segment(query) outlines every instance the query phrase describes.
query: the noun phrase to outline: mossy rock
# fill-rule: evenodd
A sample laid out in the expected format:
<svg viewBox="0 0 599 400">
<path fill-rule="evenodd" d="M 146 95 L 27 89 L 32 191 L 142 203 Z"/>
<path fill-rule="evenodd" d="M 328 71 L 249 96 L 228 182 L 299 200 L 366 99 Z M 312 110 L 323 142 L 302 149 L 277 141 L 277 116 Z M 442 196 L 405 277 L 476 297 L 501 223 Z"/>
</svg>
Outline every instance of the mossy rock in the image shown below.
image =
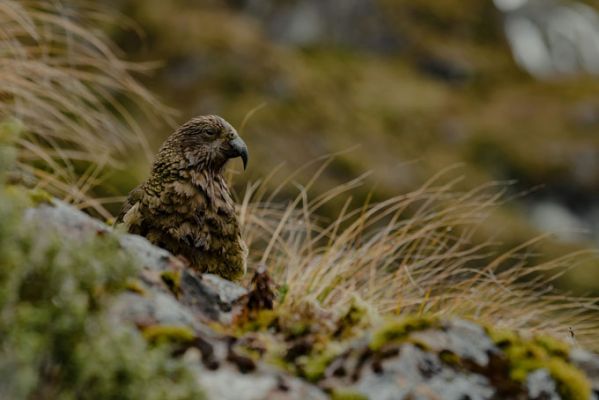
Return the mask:
<svg viewBox="0 0 599 400">
<path fill-rule="evenodd" d="M 181 291 L 181 272 L 172 270 L 169 270 L 161 272 L 160 276 L 162 280 L 172 293 L 176 295 L 176 296 L 180 295 Z"/>
<path fill-rule="evenodd" d="M 406 339 L 410 333 L 436 327 L 438 327 L 440 323 L 438 318 L 430 316 L 408 316 L 403 318 L 395 319 L 389 321 L 381 328 L 374 333 L 369 345 L 370 349 L 374 351 L 380 350 L 384 346 L 391 343 L 400 343 Z"/>
<path fill-rule="evenodd" d="M 591 395 L 591 385 L 586 375 L 569 361 L 570 348 L 568 344 L 549 336 L 541 335 L 525 338 L 516 332 L 502 329 L 498 330 L 487 328 L 490 336 L 496 345 L 502 349 L 509 364 L 509 375 L 511 379 L 520 383 L 524 383 L 531 372 L 541 369 L 546 369 L 557 384 L 557 390 L 564 400 L 589 400 Z"/>
<path fill-rule="evenodd" d="M 197 337 L 195 333 L 191 328 L 183 326 L 167 325 L 153 325 L 146 328 L 142 331 L 144 337 L 149 343 L 154 345 L 167 343 L 176 344 L 187 344 L 193 342 Z"/>
</svg>

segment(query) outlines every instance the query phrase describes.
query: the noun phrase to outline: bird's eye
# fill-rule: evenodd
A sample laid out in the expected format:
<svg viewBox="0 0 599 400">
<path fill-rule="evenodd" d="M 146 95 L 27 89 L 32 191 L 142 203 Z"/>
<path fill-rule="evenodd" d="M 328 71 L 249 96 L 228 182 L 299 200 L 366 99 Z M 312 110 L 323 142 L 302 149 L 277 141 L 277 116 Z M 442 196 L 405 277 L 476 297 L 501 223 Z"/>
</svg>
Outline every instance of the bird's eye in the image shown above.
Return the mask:
<svg viewBox="0 0 599 400">
<path fill-rule="evenodd" d="M 217 129 L 213 128 L 214 127 L 204 128 L 204 133 L 208 136 L 215 136 L 217 133 Z"/>
</svg>

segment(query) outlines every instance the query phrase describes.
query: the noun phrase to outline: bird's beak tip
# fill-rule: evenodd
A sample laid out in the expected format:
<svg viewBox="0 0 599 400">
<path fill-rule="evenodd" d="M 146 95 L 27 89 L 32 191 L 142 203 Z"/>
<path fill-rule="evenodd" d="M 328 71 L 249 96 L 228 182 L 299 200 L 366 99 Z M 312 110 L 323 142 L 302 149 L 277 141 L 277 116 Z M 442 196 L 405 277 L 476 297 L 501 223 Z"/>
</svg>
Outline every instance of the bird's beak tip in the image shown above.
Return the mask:
<svg viewBox="0 0 599 400">
<path fill-rule="evenodd" d="M 249 159 L 249 156 L 247 146 L 243 140 L 238 136 L 230 142 L 231 145 L 235 152 L 235 157 L 241 157 L 243 162 L 244 172 L 247 168 L 248 163 Z"/>
<path fill-rule="evenodd" d="M 243 164 L 244 172 L 247 168 L 248 160 L 247 154 L 246 152 L 246 156 L 242 155 Z"/>
</svg>

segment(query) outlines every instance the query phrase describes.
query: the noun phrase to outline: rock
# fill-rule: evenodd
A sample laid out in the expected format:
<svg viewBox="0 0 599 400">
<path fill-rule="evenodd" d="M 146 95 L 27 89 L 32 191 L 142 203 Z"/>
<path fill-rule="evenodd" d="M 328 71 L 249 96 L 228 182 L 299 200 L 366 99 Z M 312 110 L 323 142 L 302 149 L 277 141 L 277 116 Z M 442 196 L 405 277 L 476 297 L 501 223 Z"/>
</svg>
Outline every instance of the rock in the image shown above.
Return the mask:
<svg viewBox="0 0 599 400">
<path fill-rule="evenodd" d="M 367 368 L 356 384 L 352 386 L 356 391 L 369 396 L 370 400 L 435 399 L 460 400 L 466 398 L 474 400 L 491 399 L 495 391 L 486 378 L 479 375 L 458 371 L 444 365 L 436 354 L 424 351 L 411 344 L 406 344 L 401 346 L 398 356 L 382 361 L 379 368 Z"/>
<path fill-rule="evenodd" d="M 554 400 L 560 400 L 560 396 L 557 392 L 556 385 L 549 373 L 546 369 L 541 369 L 533 372 L 527 377 L 526 384 L 529 398 L 533 399 Z"/>
<path fill-rule="evenodd" d="M 153 245 L 143 237 L 116 231 L 116 237 L 124 251 L 135 257 L 141 267 L 139 276 L 143 284 L 141 289 L 146 292 L 145 301 L 146 308 L 150 303 L 161 307 L 148 313 L 159 312 L 166 304 L 166 298 L 172 299 L 171 309 L 176 302 L 181 310 L 186 305 L 186 312 L 198 319 L 225 322 L 229 321 L 233 303 L 248 291 L 238 285 L 214 275 L 207 274 L 198 276 L 187 269 L 184 262 L 167 251 Z M 109 234 L 115 231 L 111 227 L 60 201 L 54 199 L 52 204 L 42 204 L 35 208 L 28 209 L 24 217 L 49 235 L 58 235 L 71 240 L 83 240 L 99 235 Z M 179 301 L 173 298 L 168 286 L 162 281 L 170 274 L 178 281 L 176 290 L 180 291 Z M 140 301 L 136 301 L 131 309 L 139 313 Z M 177 315 L 182 316 L 184 312 L 180 311 Z"/>
<path fill-rule="evenodd" d="M 234 283 L 227 280 L 221 278 L 213 274 L 203 274 L 201 278 L 203 283 L 212 288 L 219 297 L 220 301 L 224 304 L 233 304 L 246 294 L 247 290 Z"/>
<path fill-rule="evenodd" d="M 487 366 L 489 361 L 489 354 L 497 351 L 497 349 L 488 336 L 482 327 L 471 322 L 459 319 L 452 319 L 444 326 L 444 330 L 431 330 L 415 333 L 413 337 L 427 346 L 428 349 L 436 352 L 447 351 L 452 353 L 463 359 L 469 360 L 482 367 Z"/>
<path fill-rule="evenodd" d="M 591 228 L 576 215 L 564 206 L 554 201 L 545 201 L 535 204 L 532 208 L 530 214 L 531 221 L 539 230 L 549 232 L 555 234 L 563 241 L 574 242 L 584 240 Z"/>
<path fill-rule="evenodd" d="M 115 231 L 110 227 L 59 201 L 53 200 L 52 204 L 42 204 L 26 211 L 26 218 L 46 237 L 58 236 L 66 240 L 81 241 L 88 237 L 113 235 L 123 250 L 138 261 L 138 277 L 127 286 L 129 290 L 116 296 L 110 305 L 110 321 L 117 325 L 134 324 L 151 344 L 165 336 L 173 340 L 173 355 L 180 356 L 192 366 L 209 399 L 295 399 L 366 398 L 375 400 L 416 399 L 479 400 L 505 398 L 558 400 L 565 381 L 558 382 L 551 369 L 535 367 L 525 372 L 524 379 L 516 382 L 510 374 L 510 360 L 501 341 L 494 342 L 485 328 L 473 322 L 454 318 L 442 320 L 429 317 L 415 317 L 393 320 L 389 325 L 365 331 L 357 330 L 356 337 L 336 340 L 333 334 L 324 354 L 312 353 L 313 347 L 309 339 L 310 329 L 301 329 L 290 335 L 267 323 L 262 331 L 259 324 L 239 337 L 226 336 L 227 326 L 242 315 L 239 310 L 250 296 L 245 288 L 211 274 L 199 274 L 187 267 L 184 261 L 153 245 L 143 238 Z M 579 386 L 568 389 L 579 394 L 588 390 L 585 379 L 589 380 L 595 400 L 599 391 L 599 356 L 574 347 L 569 353 L 560 345 L 554 354 L 549 349 L 546 357 L 556 357 L 565 373 L 577 380 Z M 333 314 L 308 312 L 309 308 L 302 316 L 311 315 L 312 320 L 321 322 L 321 333 L 338 331 Z M 515 343 L 523 349 L 532 344 L 514 333 L 505 337 L 508 346 Z M 277 349 L 280 358 L 276 364 L 287 363 L 286 368 L 278 369 L 267 355 L 270 347 Z M 271 297 L 267 307 L 258 305 L 255 313 L 267 311 L 276 321 Z M 539 363 L 539 358 L 524 361 Z"/>
<path fill-rule="evenodd" d="M 118 317 L 117 321 L 129 321 L 134 323 L 138 326 L 144 326 L 157 324 L 166 325 L 192 327 L 197 331 L 201 326 L 191 311 L 182 305 L 171 296 L 159 292 L 142 295 L 134 293 L 124 293 L 118 297 L 113 305 L 112 314 Z"/>
<path fill-rule="evenodd" d="M 177 327 L 191 330 L 197 337 L 185 352 L 189 359 L 199 359 L 198 377 L 209 399 L 326 399 L 324 392 L 317 387 L 261 362 L 257 363 L 232 351 L 231 338 L 218 333 L 208 327 L 207 322 L 214 321 L 229 324 L 234 303 L 247 293 L 247 289 L 212 274 L 197 274 L 186 268 L 184 262 L 168 252 L 153 245 L 142 237 L 114 231 L 111 227 L 58 200 L 53 200 L 52 204 L 42 204 L 26 211 L 25 218 L 45 235 L 61 237 L 65 240 L 81 241 L 99 235 L 115 235 L 123 250 L 137 259 L 139 266 L 139 278 L 131 290 L 117 296 L 110 309 L 110 320 L 115 324 L 132 323 L 141 329 L 151 326 Z M 176 281 L 177 297 L 165 282 L 164 276 L 169 276 Z"/>
<path fill-rule="evenodd" d="M 324 400 L 330 398 L 316 387 L 309 385 L 297 378 L 288 376 L 272 369 L 268 369 L 250 374 L 241 374 L 234 368 L 229 366 L 213 371 L 205 371 L 199 375 L 199 380 L 209 398 L 223 400 L 237 400 L 241 399 L 254 400 L 270 399 L 268 400 Z"/>
</svg>

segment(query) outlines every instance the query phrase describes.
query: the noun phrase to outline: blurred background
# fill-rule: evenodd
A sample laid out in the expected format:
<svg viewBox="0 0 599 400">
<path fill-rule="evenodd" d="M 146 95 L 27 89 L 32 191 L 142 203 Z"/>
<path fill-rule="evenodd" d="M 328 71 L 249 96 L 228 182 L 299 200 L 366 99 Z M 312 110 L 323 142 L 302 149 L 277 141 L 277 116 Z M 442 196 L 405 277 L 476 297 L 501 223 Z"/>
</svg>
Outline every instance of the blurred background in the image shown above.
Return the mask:
<svg viewBox="0 0 599 400">
<path fill-rule="evenodd" d="M 172 120 L 177 125 L 198 114 L 219 113 L 237 127 L 249 116 L 241 132 L 251 151 L 250 170 L 233 178 L 240 194 L 247 183 L 261 179 L 280 168 L 269 184 L 273 189 L 298 168 L 320 156 L 349 150 L 337 156 L 313 189 L 316 194 L 372 170 L 371 176 L 352 195 L 356 208 L 368 198 L 378 200 L 416 189 L 437 173 L 452 168 L 439 179 L 449 181 L 462 176 L 455 190 L 467 190 L 493 180 L 508 183 L 508 199 L 481 229 L 481 240 L 491 239 L 507 250 L 547 231 L 553 235 L 530 251 L 531 257 L 550 258 L 581 249 L 596 249 L 599 245 L 599 16 L 598 1 L 516 0 L 282 0 L 110 0 L 102 3 L 124 16 L 118 28 L 105 28 L 129 60 L 158 63 L 152 73 L 138 77 L 176 111 Z M 124 155 L 127 169 L 114 172 L 98 190 L 107 196 L 123 195 L 147 176 L 149 159 L 141 153 Z M 599 293 L 599 263 L 591 260 L 562 277 L 561 286 L 576 293 Z M 144 125 L 154 152 L 174 126 Z M 297 177 L 297 182 L 306 182 L 315 171 L 308 169 Z M 296 195 L 282 191 L 280 198 Z M 111 212 L 116 212 L 120 204 L 112 204 Z"/>
</svg>

